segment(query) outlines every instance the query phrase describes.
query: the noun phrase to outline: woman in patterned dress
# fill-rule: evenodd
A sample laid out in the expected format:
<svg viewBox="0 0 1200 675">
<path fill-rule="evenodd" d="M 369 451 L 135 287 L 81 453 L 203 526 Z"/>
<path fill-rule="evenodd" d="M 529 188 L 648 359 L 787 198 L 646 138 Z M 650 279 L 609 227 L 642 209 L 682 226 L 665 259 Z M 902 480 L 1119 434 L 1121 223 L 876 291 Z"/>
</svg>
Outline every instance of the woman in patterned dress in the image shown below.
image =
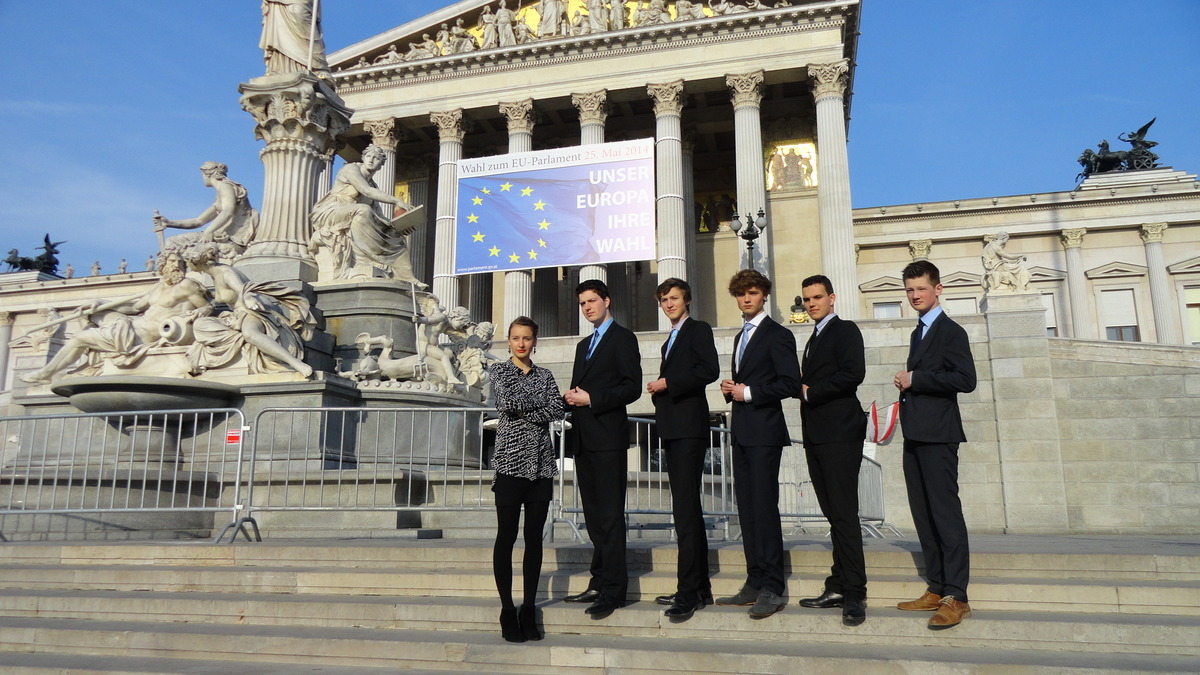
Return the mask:
<svg viewBox="0 0 1200 675">
<path fill-rule="evenodd" d="M 538 629 L 535 605 L 543 553 L 542 535 L 553 491 L 553 478 L 558 474 L 556 449 L 551 440 L 550 422 L 564 418 L 565 405 L 552 373 L 533 364 L 531 356 L 536 345 L 538 325 L 522 315 L 510 323 L 507 340 L 512 357 L 490 366 L 490 377 L 500 417 L 492 463 L 496 472 L 492 488 L 495 495 L 498 528 L 493 553 L 494 576 L 502 604 L 500 621 L 503 638 L 513 642 L 542 639 L 543 633 Z M 523 603 L 518 611 L 512 599 L 512 552 L 518 534 L 522 504 L 525 510 L 523 573 Z"/>
</svg>

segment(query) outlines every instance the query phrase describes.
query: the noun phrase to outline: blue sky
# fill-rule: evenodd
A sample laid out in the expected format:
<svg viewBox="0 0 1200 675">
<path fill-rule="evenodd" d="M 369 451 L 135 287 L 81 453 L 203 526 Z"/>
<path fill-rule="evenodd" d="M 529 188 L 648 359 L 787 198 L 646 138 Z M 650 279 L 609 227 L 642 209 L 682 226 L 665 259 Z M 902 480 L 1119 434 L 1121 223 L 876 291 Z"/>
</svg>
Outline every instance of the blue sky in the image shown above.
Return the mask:
<svg viewBox="0 0 1200 675">
<path fill-rule="evenodd" d="M 1127 146 L 1115 138 L 1158 116 L 1150 136 L 1163 163 L 1196 174 L 1200 168 L 1200 1 L 1164 0 L 1136 3 L 1120 0 L 1005 0 L 998 2 L 951 0 L 865 0 L 849 136 L 853 205 L 859 207 L 1065 190 L 1073 188 L 1079 152 L 1107 138 L 1116 150 Z M 261 205 L 262 169 L 251 118 L 238 106 L 237 84 L 262 73 L 259 2 L 252 0 L 157 1 L 149 0 L 0 0 L 0 60 L 8 66 L 0 101 L 6 141 L 0 144 L 0 245 L 32 256 L 44 233 L 68 242 L 59 258 L 83 273 L 96 258 L 111 273 L 123 256 L 135 271 L 157 246 L 150 225 L 154 209 L 171 218 L 193 217 L 211 203 L 212 192 L 201 183 L 198 165 L 209 160 L 228 163 L 231 177 L 247 186 L 255 205 Z M 408 0 L 323 0 L 323 19 L 327 48 L 332 52 L 421 16 L 439 3 Z"/>
</svg>

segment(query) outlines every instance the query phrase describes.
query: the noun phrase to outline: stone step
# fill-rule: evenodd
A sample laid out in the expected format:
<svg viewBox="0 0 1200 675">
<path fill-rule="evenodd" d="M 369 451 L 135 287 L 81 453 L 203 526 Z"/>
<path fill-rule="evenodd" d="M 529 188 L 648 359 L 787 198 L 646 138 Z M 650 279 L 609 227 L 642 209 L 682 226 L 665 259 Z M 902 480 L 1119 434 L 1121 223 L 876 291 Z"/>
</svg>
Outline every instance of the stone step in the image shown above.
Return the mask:
<svg viewBox="0 0 1200 675">
<path fill-rule="evenodd" d="M 952 631 L 930 632 L 932 645 L 908 646 L 877 642 L 861 630 L 877 618 L 856 629 L 841 629 L 842 640 L 830 640 L 834 630 L 814 636 L 781 630 L 783 614 L 758 623 L 739 616 L 737 621 L 761 627 L 753 640 L 713 639 L 722 622 L 688 622 L 686 633 L 671 625 L 656 637 L 632 637 L 616 631 L 610 635 L 549 634 L 543 642 L 506 644 L 496 631 L 472 633 L 453 631 L 167 623 L 8 618 L 0 619 L 0 666 L 9 660 L 28 662 L 28 652 L 66 656 L 91 655 L 97 666 L 110 660 L 149 659 L 226 660 L 233 672 L 271 672 L 249 668 L 275 666 L 278 672 L 302 672 L 319 667 L 447 670 L 454 672 L 553 674 L 618 672 L 628 674 L 679 672 L 759 674 L 844 671 L 859 673 L 1025 673 L 1034 670 L 1087 673 L 1194 672 L 1198 664 L 1193 653 L 1138 653 L 1124 648 L 1119 633 L 1112 636 L 1117 653 L 1028 649 L 1020 637 L 1038 634 L 1034 625 L 1013 635 L 1014 650 L 980 646 L 978 633 L 1001 618 L 973 619 Z M 639 612 L 626 608 L 627 624 Z M 1060 646 L 1067 648 L 1079 642 L 1071 640 Z M 1015 628 L 1025 623 L 1014 617 Z"/>
<path fill-rule="evenodd" d="M 160 592 L 183 591 L 221 592 L 237 587 L 247 592 L 306 595 L 327 594 L 348 597 L 363 595 L 407 596 L 428 594 L 449 597 L 491 597 L 496 593 L 491 568 L 426 566 L 386 568 L 268 567 L 153 565 L 8 565 L 0 582 L 0 596 L 24 590 L 68 591 L 77 590 L 148 591 Z M 975 576 L 971 586 L 971 603 L 976 608 L 1027 611 L 1111 612 L 1200 616 L 1200 581 L 1125 581 L 989 578 Z M 868 584 L 872 604 L 883 608 L 917 596 L 924 588 L 913 574 L 899 575 L 872 575 Z M 647 602 L 675 591 L 675 572 L 665 570 L 640 573 L 632 578 L 628 598 Z M 539 598 L 556 598 L 585 590 L 589 575 L 583 570 L 545 569 Z M 788 579 L 788 597 L 793 601 L 819 593 L 825 576 L 791 574 Z M 717 595 L 734 592 L 743 581 L 742 571 L 716 573 L 712 578 Z"/>
<path fill-rule="evenodd" d="M 491 541 L 487 539 L 436 541 L 409 539 L 389 540 L 290 540 L 215 546 L 205 542 L 90 544 L 26 543 L 0 546 L 0 564 L 168 564 L 219 566 L 266 566 L 388 568 L 430 564 L 491 569 Z M 1078 542 L 1067 542 L 1057 548 L 1036 538 L 994 536 L 981 536 L 972 553 L 972 576 L 996 578 L 1087 580 L 1177 580 L 1200 581 L 1200 555 L 1185 555 L 1154 547 L 1152 541 L 1144 544 L 1101 538 L 1086 540 L 1096 551 Z M 919 547 L 910 540 L 867 540 L 866 545 L 868 572 L 873 576 L 893 574 L 915 576 Z M 788 541 L 788 561 L 792 575 L 826 575 L 831 561 L 828 540 Z M 632 573 L 645 570 L 675 570 L 676 548 L 673 542 L 631 541 L 629 546 L 628 563 Z M 545 569 L 585 570 L 590 562 L 591 547 L 585 544 L 555 542 L 546 544 Z M 740 542 L 713 542 L 709 566 L 724 573 L 745 570 Z M 1064 554 L 1061 549 L 1075 547 L 1084 550 Z M 1012 543 L 1003 541 L 1009 538 L 1020 540 Z M 519 547 L 513 558 L 519 560 Z"/>
<path fill-rule="evenodd" d="M 217 659 L 182 659 L 170 658 L 106 656 L 102 659 L 86 654 L 10 653 L 0 652 L 0 672 L 10 675 L 230 675 L 231 667 L 228 661 Z M 319 673 L 323 675 L 350 675 L 395 674 L 395 667 L 343 666 L 265 663 L 239 663 L 236 667 L 236 675 L 266 675 Z M 478 673 L 478 669 L 446 670 L 419 670 L 405 669 L 406 675 L 437 675 Z"/>
<path fill-rule="evenodd" d="M 909 612 L 871 604 L 867 623 L 851 630 L 841 625 L 839 610 L 808 610 L 791 603 L 785 610 L 765 621 L 752 621 L 741 607 L 711 607 L 699 612 L 689 621 L 675 625 L 661 615 L 663 608 L 650 602 L 633 603 L 604 620 L 594 621 L 579 606 L 551 600 L 541 603 L 546 631 L 557 634 L 696 638 L 718 635 L 727 640 L 790 640 L 800 636 L 826 642 L 861 642 L 915 646 L 967 645 L 974 641 L 997 648 L 1200 655 L 1200 617 L 1139 614 L 993 610 L 974 607 L 974 615 L 951 633 L 931 631 L 924 626 L 930 614 Z M 6 591 L 0 594 L 0 615 L 11 618 L 183 623 L 200 620 L 211 625 L 232 625 L 391 629 L 494 633 L 499 602 L 492 598 L 388 596 L 347 596 L 180 592 Z"/>
</svg>

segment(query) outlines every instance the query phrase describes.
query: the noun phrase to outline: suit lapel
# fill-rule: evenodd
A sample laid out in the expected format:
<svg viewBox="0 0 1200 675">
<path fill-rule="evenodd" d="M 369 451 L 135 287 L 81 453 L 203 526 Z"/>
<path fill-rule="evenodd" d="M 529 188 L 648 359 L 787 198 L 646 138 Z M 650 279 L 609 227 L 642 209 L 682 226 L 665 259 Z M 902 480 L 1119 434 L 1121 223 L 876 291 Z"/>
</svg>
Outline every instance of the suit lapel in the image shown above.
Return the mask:
<svg viewBox="0 0 1200 675">
<path fill-rule="evenodd" d="M 753 364 L 757 361 L 758 352 L 762 350 L 757 348 L 762 345 L 764 340 L 759 337 L 772 330 L 767 325 L 775 322 L 768 316 L 762 320 L 758 326 L 752 333 L 749 340 L 746 345 L 741 366 L 738 370 L 745 370 L 748 364 Z"/>
<path fill-rule="evenodd" d="M 937 330 L 945 315 L 943 311 L 933 322 L 918 343 L 909 360 L 908 367 L 911 370 L 919 362 L 922 355 L 927 350 L 928 346 L 934 338 Z"/>
</svg>

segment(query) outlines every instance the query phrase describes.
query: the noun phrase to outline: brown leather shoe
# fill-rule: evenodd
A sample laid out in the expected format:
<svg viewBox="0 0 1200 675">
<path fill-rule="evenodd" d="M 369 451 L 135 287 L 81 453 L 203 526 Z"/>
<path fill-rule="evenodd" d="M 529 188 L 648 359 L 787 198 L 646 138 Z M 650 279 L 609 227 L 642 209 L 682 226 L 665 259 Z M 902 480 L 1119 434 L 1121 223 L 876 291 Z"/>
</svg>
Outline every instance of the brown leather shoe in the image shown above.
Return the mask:
<svg viewBox="0 0 1200 675">
<path fill-rule="evenodd" d="M 929 628 L 937 630 L 948 628 L 958 625 L 964 619 L 972 615 L 971 609 L 967 603 L 958 601 L 952 596 L 944 596 L 940 601 L 938 609 L 928 623 Z"/>
<path fill-rule="evenodd" d="M 937 609 L 942 598 L 941 596 L 931 592 L 926 591 L 921 597 L 915 600 L 902 602 L 898 603 L 897 608 L 902 610 L 917 611 L 933 611 Z"/>
</svg>

